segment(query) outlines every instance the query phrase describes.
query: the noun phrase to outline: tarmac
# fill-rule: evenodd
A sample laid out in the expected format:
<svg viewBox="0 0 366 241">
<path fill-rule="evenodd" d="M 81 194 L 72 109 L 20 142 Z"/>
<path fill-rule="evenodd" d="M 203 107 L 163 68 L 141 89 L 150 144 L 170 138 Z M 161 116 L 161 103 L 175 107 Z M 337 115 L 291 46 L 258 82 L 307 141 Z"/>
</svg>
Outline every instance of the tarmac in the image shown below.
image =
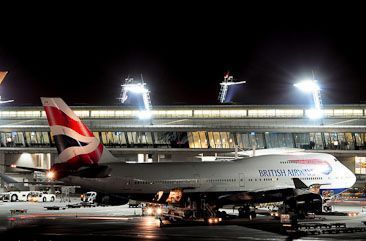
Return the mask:
<svg viewBox="0 0 366 241">
<path fill-rule="evenodd" d="M 212 241 L 219 240 L 287 240 L 366 240 L 366 232 L 355 230 L 351 233 L 323 233 L 315 235 L 309 234 L 302 234 L 302 236 L 296 236 L 289 235 L 284 231 L 280 222 L 272 217 L 259 215 L 256 220 L 240 219 L 228 220 L 219 225 L 206 225 L 198 223 L 194 225 L 168 226 L 160 227 L 160 221 L 154 216 L 142 216 L 142 208 L 129 208 L 128 205 L 118 206 L 66 208 L 67 203 L 58 201 L 54 203 L 28 203 L 24 202 L 6 203 L 0 202 L 0 236 L 2 240 L 90 240 L 168 240 L 208 240 Z M 353 212 L 355 216 L 344 216 L 330 215 L 318 216 L 313 220 L 307 220 L 306 224 L 319 223 L 328 224 L 343 223 L 350 227 L 366 227 L 362 221 L 366 221 L 366 210 L 354 203 L 350 205 L 337 204 L 333 209 L 338 212 Z M 46 210 L 46 206 L 56 206 L 65 207 L 65 209 L 55 210 Z M 77 198 L 70 203 L 77 203 Z M 227 213 L 233 212 L 228 209 Z M 13 214 L 9 211 L 13 209 Z"/>
</svg>

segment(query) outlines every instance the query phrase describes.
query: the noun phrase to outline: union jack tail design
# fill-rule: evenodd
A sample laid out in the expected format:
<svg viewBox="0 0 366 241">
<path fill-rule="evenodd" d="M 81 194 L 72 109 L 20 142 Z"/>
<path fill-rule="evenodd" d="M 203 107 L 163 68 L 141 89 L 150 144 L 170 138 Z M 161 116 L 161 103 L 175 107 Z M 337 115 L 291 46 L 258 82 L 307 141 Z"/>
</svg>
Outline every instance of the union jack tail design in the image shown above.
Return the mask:
<svg viewBox="0 0 366 241">
<path fill-rule="evenodd" d="M 64 166 L 72 170 L 76 170 L 84 166 L 95 166 L 102 162 L 112 162 L 113 157 L 93 134 L 81 121 L 76 115 L 61 98 L 41 98 L 42 103 L 47 116 L 48 122 L 51 130 L 51 134 L 54 139 L 57 149 L 60 161 L 65 164 Z"/>
</svg>

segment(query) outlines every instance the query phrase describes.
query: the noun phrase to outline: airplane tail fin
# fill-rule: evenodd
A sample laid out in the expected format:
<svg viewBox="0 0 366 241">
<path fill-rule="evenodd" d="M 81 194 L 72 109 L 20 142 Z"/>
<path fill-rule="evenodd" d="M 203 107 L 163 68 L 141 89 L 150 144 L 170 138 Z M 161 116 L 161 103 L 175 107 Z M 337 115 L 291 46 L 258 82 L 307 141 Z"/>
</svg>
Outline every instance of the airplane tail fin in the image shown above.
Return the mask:
<svg viewBox="0 0 366 241">
<path fill-rule="evenodd" d="M 55 142 L 57 149 L 59 158 L 61 162 L 59 168 L 66 169 L 70 171 L 75 171 L 82 167 L 94 167 L 99 165 L 97 164 L 113 162 L 115 158 L 112 155 L 94 135 L 89 129 L 77 116 L 61 98 L 48 98 L 42 97 L 41 100 L 45 110 L 52 136 Z"/>
</svg>

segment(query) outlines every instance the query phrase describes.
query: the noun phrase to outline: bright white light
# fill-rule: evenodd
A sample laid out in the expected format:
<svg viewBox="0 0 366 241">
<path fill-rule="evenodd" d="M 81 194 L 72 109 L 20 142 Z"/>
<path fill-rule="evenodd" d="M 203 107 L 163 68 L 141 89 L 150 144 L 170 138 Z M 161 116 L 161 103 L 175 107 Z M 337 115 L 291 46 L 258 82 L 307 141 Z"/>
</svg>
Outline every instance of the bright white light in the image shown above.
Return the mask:
<svg viewBox="0 0 366 241">
<path fill-rule="evenodd" d="M 311 93 L 313 98 L 314 104 L 315 109 L 310 109 L 306 111 L 307 116 L 311 119 L 318 119 L 322 118 L 321 103 L 320 87 L 319 86 L 316 81 L 317 80 L 306 80 L 299 83 L 293 85 L 301 90 L 301 91 Z"/>
<path fill-rule="evenodd" d="M 151 215 L 153 213 L 153 209 L 150 207 L 148 207 L 146 211 L 148 215 Z"/>
<path fill-rule="evenodd" d="M 144 85 L 146 84 L 139 83 L 137 84 L 132 84 L 124 85 L 124 89 L 131 92 L 136 93 L 147 93 L 148 91 L 145 87 Z"/>
<path fill-rule="evenodd" d="M 306 92 L 310 92 L 319 91 L 320 89 L 319 85 L 317 84 L 315 80 L 307 80 L 300 82 L 296 84 L 293 85 L 298 88 L 302 91 Z"/>
<path fill-rule="evenodd" d="M 162 209 L 159 207 L 156 208 L 156 213 L 157 215 L 161 215 L 162 213 Z"/>
<path fill-rule="evenodd" d="M 53 179 L 55 177 L 55 173 L 53 171 L 49 171 L 46 173 L 46 177 L 49 179 Z"/>
<path fill-rule="evenodd" d="M 151 119 L 152 115 L 152 112 L 150 111 L 139 111 L 137 115 L 139 119 Z"/>
<path fill-rule="evenodd" d="M 310 109 L 306 111 L 306 113 L 308 117 L 308 118 L 313 119 L 318 119 L 322 118 L 322 111 L 317 109 Z"/>
</svg>

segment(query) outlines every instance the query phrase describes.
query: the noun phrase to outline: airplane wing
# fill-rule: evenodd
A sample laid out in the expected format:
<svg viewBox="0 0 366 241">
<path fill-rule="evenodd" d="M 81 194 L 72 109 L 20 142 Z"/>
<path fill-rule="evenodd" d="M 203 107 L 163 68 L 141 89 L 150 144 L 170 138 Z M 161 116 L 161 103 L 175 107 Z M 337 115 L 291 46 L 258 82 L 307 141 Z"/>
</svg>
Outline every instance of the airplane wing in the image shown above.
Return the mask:
<svg viewBox="0 0 366 241">
<path fill-rule="evenodd" d="M 23 166 L 19 166 L 14 164 L 7 165 L 9 164 L 5 164 L 4 166 L 13 168 L 17 168 L 31 171 L 47 172 L 48 170 L 49 169 L 37 168 Z"/>
<path fill-rule="evenodd" d="M 241 202 L 251 202 L 254 200 L 259 203 L 264 202 L 269 202 L 282 201 L 286 197 L 294 195 L 309 195 L 320 194 L 311 186 L 309 187 L 298 178 L 293 178 L 294 187 L 288 186 L 266 187 L 255 189 L 256 190 L 245 191 L 233 194 L 224 195 L 218 198 L 225 202 L 226 199 L 232 201 L 240 203 Z M 319 184 L 319 186 L 324 185 L 328 185 L 326 184 Z"/>
<path fill-rule="evenodd" d="M 60 181 L 10 181 L 6 183 L 12 184 L 10 183 L 16 183 L 29 184 L 33 184 L 50 185 L 63 185 L 64 183 Z"/>
<path fill-rule="evenodd" d="M 286 186 L 276 186 L 278 187 L 273 187 L 269 188 L 265 187 L 266 188 L 261 188 L 250 191 L 251 193 L 262 192 L 276 191 L 280 190 L 289 189 L 289 187 L 288 186 L 284 187 Z"/>
<path fill-rule="evenodd" d="M 0 176 L 2 180 L 6 183 L 11 184 L 22 184 L 20 185 L 29 184 L 33 184 L 50 185 L 60 185 L 64 184 L 63 182 L 59 181 L 18 181 L 9 176 L 8 176 L 4 174 L 0 173 Z"/>
</svg>

